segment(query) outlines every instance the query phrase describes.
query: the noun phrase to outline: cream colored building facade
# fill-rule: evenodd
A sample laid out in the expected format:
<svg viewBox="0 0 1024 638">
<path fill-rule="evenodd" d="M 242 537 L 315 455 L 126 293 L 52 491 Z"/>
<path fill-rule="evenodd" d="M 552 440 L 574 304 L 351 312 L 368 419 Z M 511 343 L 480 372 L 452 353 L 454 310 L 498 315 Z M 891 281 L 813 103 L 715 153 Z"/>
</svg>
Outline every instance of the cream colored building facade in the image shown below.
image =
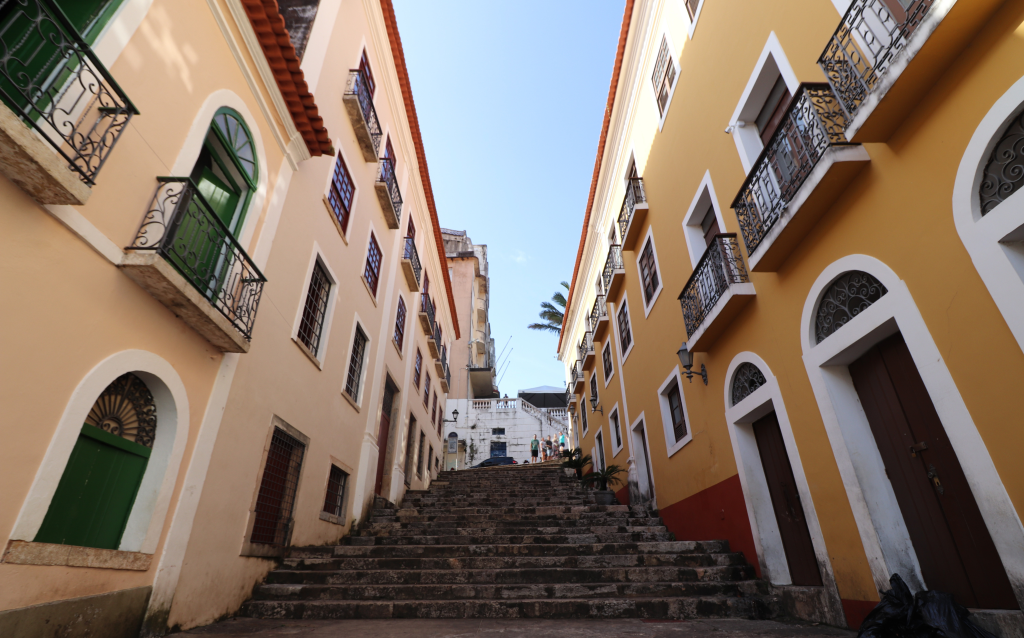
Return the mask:
<svg viewBox="0 0 1024 638">
<path fill-rule="evenodd" d="M 29 0 L 22 12 L 0 16 L 9 35 L 36 19 L 65 57 L 18 59 L 42 82 L 26 89 L 9 62 L 0 117 L 0 222 L 7 245 L 0 263 L 10 302 L 1 310 L 2 400 L 11 417 L 0 464 L 4 492 L 0 500 L 0 633 L 7 635 L 78 635 L 85 617 L 103 636 L 136 635 L 141 622 L 148 636 L 202 624 L 235 611 L 287 545 L 335 542 L 365 516 L 376 495 L 397 502 L 408 488 L 425 488 L 440 466 L 440 425 L 450 378 L 442 354 L 460 334 L 415 111 L 391 2 L 203 0 Z M 113 486 L 99 494 L 81 487 L 101 480 Z"/>
<path fill-rule="evenodd" d="M 797 0 L 756 4 L 742 0 L 628 0 L 559 351 L 580 427 L 580 446 L 601 465 L 636 463 L 639 483 L 678 540 L 725 538 L 772 584 L 789 611 L 817 621 L 856 628 L 897 573 L 914 589 L 944 590 L 1005 636 L 1024 633 L 1024 542 L 1021 449 L 1019 384 L 1024 375 L 1020 314 L 1020 114 L 1024 107 L 1021 48 L 1024 3 L 981 0 Z"/>
</svg>

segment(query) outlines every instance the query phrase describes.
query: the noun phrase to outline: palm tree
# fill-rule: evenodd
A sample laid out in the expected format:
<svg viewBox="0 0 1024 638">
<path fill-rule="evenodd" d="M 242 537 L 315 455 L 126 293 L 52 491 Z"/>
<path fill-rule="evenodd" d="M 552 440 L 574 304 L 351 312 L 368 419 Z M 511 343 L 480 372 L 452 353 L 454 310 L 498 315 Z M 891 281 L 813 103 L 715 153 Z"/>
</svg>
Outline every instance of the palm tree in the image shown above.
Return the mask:
<svg viewBox="0 0 1024 638">
<path fill-rule="evenodd" d="M 534 323 L 529 325 L 528 328 L 536 330 L 543 330 L 557 333 L 560 332 L 564 316 L 564 311 L 566 304 L 566 299 L 562 292 L 558 291 L 553 295 L 550 302 L 542 302 L 539 315 L 546 323 Z M 568 283 L 564 281 L 560 284 L 568 291 L 570 287 Z"/>
</svg>

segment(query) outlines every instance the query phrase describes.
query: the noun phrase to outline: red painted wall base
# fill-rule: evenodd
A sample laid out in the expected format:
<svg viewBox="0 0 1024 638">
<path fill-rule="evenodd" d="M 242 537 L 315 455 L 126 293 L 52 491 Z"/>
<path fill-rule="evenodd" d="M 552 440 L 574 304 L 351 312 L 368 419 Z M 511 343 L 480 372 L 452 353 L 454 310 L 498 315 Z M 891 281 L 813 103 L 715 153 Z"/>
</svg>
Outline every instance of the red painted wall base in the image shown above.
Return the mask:
<svg viewBox="0 0 1024 638">
<path fill-rule="evenodd" d="M 847 622 L 850 628 L 855 630 L 859 629 L 865 618 L 868 614 L 878 603 L 877 601 L 866 601 L 841 599 L 841 601 Z"/>
<path fill-rule="evenodd" d="M 620 504 L 626 505 L 630 505 L 629 492 L 628 485 L 615 492 L 617 498 Z"/>
<path fill-rule="evenodd" d="M 761 575 L 740 481 L 738 474 L 683 500 L 659 509 L 661 517 L 669 530 L 675 534 L 677 540 L 728 540 L 732 551 L 743 553 L 746 559 L 755 569 L 760 579 Z"/>
</svg>

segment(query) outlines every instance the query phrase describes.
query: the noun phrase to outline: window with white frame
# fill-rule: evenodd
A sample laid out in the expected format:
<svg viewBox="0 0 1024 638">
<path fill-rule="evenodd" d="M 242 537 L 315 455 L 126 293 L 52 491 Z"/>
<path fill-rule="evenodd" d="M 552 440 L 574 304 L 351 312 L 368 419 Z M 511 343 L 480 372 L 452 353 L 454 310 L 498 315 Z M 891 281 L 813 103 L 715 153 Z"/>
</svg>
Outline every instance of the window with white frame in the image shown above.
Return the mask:
<svg viewBox="0 0 1024 638">
<path fill-rule="evenodd" d="M 701 0 L 684 0 L 684 4 L 687 12 L 691 21 L 695 19 Z"/>
<path fill-rule="evenodd" d="M 319 260 L 316 260 L 313 267 L 297 335 L 298 340 L 304 345 L 313 356 L 319 356 L 320 342 L 325 319 L 329 295 L 332 283 L 327 272 Z"/>
<path fill-rule="evenodd" d="M 595 443 L 597 458 L 593 459 L 594 464 L 597 465 L 597 470 L 603 470 L 607 467 L 606 465 L 603 441 L 603 434 L 600 430 L 595 437 Z"/>
<path fill-rule="evenodd" d="M 652 304 L 657 292 L 660 290 L 660 280 L 654 247 L 653 242 L 653 236 L 649 236 L 646 241 L 644 247 L 638 260 L 638 266 L 644 298 L 645 307 L 648 307 Z"/>
<path fill-rule="evenodd" d="M 671 53 L 666 34 L 662 39 L 652 78 L 656 99 L 660 114 L 664 116 L 668 101 L 677 76 L 677 69 Z"/>
<path fill-rule="evenodd" d="M 406 306 L 403 298 L 399 297 L 397 308 L 395 330 L 393 340 L 399 351 L 401 351 L 404 343 L 404 334 L 406 319 Z"/>
<path fill-rule="evenodd" d="M 677 366 L 669 375 L 658 390 L 658 394 L 668 456 L 672 455 L 692 439 L 692 435 L 688 427 L 685 402 L 682 390 L 680 373 Z"/>
<path fill-rule="evenodd" d="M 624 300 L 617 314 L 617 319 L 621 352 L 623 357 L 628 350 L 632 342 L 632 338 L 628 310 L 628 306 Z"/>
<path fill-rule="evenodd" d="M 620 421 L 618 409 L 613 409 L 609 415 L 609 425 L 613 439 L 613 453 L 616 454 L 622 449 L 623 445 Z"/>
<path fill-rule="evenodd" d="M 605 382 L 606 386 L 612 376 L 614 371 L 612 359 L 612 355 L 610 342 L 607 342 L 603 348 L 602 357 L 602 362 Z"/>
<path fill-rule="evenodd" d="M 580 407 L 580 411 L 582 424 L 582 432 L 585 436 L 588 430 L 588 426 L 586 406 L 586 401 L 585 397 Z"/>
<path fill-rule="evenodd" d="M 590 380 L 590 387 L 592 399 L 596 405 L 599 400 L 597 381 L 597 377 L 596 373 L 592 373 Z"/>
<path fill-rule="evenodd" d="M 368 339 L 360 325 L 357 324 L 355 331 L 346 382 L 345 391 L 348 396 L 355 401 L 358 402 L 365 360 L 365 352 Z"/>
</svg>

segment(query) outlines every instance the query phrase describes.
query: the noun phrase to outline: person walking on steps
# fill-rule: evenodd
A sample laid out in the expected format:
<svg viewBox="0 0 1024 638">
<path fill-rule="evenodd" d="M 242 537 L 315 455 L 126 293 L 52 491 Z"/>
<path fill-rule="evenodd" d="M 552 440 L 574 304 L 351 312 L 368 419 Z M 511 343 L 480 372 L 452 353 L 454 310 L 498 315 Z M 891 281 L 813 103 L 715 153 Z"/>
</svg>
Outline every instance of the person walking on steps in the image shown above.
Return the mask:
<svg viewBox="0 0 1024 638">
<path fill-rule="evenodd" d="M 546 460 L 553 459 L 553 445 L 550 434 L 544 442 Z"/>
<path fill-rule="evenodd" d="M 535 464 L 537 461 L 539 450 L 539 442 L 536 435 L 534 435 L 533 439 L 530 443 L 531 455 L 531 461 Z"/>
</svg>

